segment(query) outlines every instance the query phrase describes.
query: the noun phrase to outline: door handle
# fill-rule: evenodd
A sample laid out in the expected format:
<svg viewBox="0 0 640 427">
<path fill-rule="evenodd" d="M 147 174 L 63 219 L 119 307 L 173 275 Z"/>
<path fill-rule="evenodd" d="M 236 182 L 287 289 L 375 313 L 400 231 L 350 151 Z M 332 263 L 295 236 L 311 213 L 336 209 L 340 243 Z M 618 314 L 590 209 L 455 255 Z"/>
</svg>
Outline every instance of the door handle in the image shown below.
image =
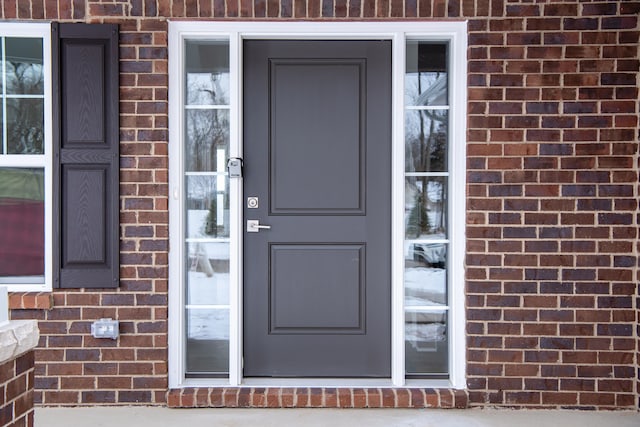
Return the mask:
<svg viewBox="0 0 640 427">
<path fill-rule="evenodd" d="M 247 220 L 247 232 L 259 232 L 261 228 L 262 229 L 270 229 L 271 227 L 272 226 L 266 225 L 261 225 L 259 224 L 259 220 Z"/>
</svg>

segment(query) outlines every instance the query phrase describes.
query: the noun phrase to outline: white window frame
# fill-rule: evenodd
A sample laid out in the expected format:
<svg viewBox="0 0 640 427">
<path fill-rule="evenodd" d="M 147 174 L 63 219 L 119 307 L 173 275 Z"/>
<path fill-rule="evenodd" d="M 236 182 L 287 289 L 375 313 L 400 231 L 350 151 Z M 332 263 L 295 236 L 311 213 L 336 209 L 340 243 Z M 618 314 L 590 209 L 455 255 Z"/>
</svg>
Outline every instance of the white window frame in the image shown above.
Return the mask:
<svg viewBox="0 0 640 427">
<path fill-rule="evenodd" d="M 44 168 L 44 185 L 45 195 L 44 200 L 45 212 L 44 221 L 45 225 L 44 234 L 44 283 L 33 284 L 29 283 L 0 283 L 0 286 L 6 286 L 10 292 L 39 292 L 52 290 L 52 274 L 53 268 L 52 251 L 53 247 L 52 238 L 53 182 L 52 171 L 53 167 L 52 120 L 52 108 L 51 27 L 50 23 L 2 22 L 0 26 L 0 37 L 11 37 L 40 38 L 43 42 L 44 104 L 44 154 L 38 155 L 26 155 L 0 154 L 0 167 L 25 168 Z M 0 72 L 0 78 L 4 78 L 4 74 Z"/>
<path fill-rule="evenodd" d="M 397 387 L 410 386 L 443 387 L 460 389 L 466 387 L 465 360 L 466 360 L 464 282 L 465 212 L 467 21 L 433 22 L 199 22 L 171 21 L 169 25 L 169 82 L 169 154 L 170 217 L 169 294 L 169 388 L 200 386 L 354 386 Z M 185 379 L 184 263 L 183 166 L 183 94 L 184 41 L 188 39 L 207 39 L 228 40 L 230 52 L 230 157 L 242 157 L 242 72 L 242 42 L 246 39 L 321 39 L 332 40 L 384 39 L 392 41 L 393 110 L 392 125 L 392 276 L 392 372 L 390 378 L 377 380 L 347 379 L 287 379 L 259 380 L 242 377 L 242 179 L 230 179 L 230 334 L 229 377 L 224 379 Z M 403 258 L 404 226 L 404 96 L 405 50 L 407 40 L 438 41 L 450 43 L 450 142 L 449 149 L 450 191 L 449 208 L 450 240 L 448 281 L 449 301 L 449 380 L 405 380 Z"/>
</svg>

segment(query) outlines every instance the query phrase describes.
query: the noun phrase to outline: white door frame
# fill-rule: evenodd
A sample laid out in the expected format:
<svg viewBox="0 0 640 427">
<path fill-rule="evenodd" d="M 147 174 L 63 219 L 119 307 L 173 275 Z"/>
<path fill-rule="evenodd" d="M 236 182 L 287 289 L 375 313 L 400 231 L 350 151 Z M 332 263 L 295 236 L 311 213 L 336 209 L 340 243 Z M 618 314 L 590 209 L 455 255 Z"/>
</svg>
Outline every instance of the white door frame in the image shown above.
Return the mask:
<svg viewBox="0 0 640 427">
<path fill-rule="evenodd" d="M 463 21 L 433 22 L 404 21 L 378 22 L 237 22 L 170 21 L 169 26 L 169 182 L 170 241 L 169 270 L 169 387 L 266 385 L 277 386 L 364 386 L 397 387 L 408 385 L 461 388 L 466 387 L 465 372 L 464 258 L 465 190 L 466 84 L 467 24 Z M 258 381 L 242 378 L 242 179 L 230 179 L 230 346 L 229 379 L 185 379 L 184 282 L 183 207 L 182 200 L 183 152 L 183 48 L 185 39 L 207 39 L 228 40 L 230 52 L 230 157 L 242 157 L 242 40 L 249 39 L 385 39 L 392 41 L 392 207 L 392 368 L 391 378 L 386 380 L 314 380 L 310 379 Z M 450 342 L 449 346 L 450 380 L 405 380 L 404 351 L 404 291 L 403 287 L 404 191 L 404 96 L 405 44 L 408 39 L 449 42 L 451 46 L 450 81 L 460 83 L 450 85 L 451 96 L 450 115 L 451 120 L 449 158 L 451 169 L 449 219 L 450 226 L 449 317 Z"/>
</svg>

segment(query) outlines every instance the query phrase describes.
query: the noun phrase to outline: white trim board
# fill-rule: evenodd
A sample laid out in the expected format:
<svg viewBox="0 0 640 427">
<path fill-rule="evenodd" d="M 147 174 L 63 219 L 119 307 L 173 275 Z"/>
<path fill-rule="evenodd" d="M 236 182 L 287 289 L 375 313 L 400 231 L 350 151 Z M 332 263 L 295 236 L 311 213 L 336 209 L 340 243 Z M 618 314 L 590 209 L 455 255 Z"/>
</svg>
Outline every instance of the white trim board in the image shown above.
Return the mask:
<svg viewBox="0 0 640 427">
<path fill-rule="evenodd" d="M 230 53 L 230 102 L 231 106 L 230 157 L 242 157 L 242 86 L 240 80 L 242 65 L 242 41 L 246 39 L 386 39 L 392 41 L 393 104 L 392 193 L 392 250 L 392 377 L 374 382 L 383 386 L 400 387 L 408 384 L 412 386 L 466 388 L 465 371 L 464 257 L 466 125 L 466 84 L 450 84 L 450 115 L 451 119 L 449 159 L 451 195 L 448 208 L 450 228 L 449 291 L 449 346 L 450 380 L 406 380 L 404 372 L 404 293 L 403 285 L 404 193 L 404 91 L 405 47 L 407 40 L 446 41 L 452 46 L 450 59 L 450 82 L 466 82 L 467 24 L 463 21 L 431 22 L 239 22 L 169 21 L 169 82 L 169 100 L 183 100 L 183 42 L 187 39 L 229 40 Z M 323 380 L 319 382 L 308 379 L 289 379 L 259 380 L 242 377 L 242 184 L 241 180 L 232 179 L 230 187 L 231 231 L 230 258 L 230 371 L 228 379 L 184 379 L 185 345 L 184 293 L 182 285 L 184 263 L 182 185 L 182 140 L 183 106 L 180 102 L 170 102 L 169 109 L 170 250 L 169 264 L 169 388 L 191 386 L 232 386 L 260 384 L 283 386 L 305 386 L 323 383 L 344 386 L 364 384 L 362 379 Z"/>
</svg>

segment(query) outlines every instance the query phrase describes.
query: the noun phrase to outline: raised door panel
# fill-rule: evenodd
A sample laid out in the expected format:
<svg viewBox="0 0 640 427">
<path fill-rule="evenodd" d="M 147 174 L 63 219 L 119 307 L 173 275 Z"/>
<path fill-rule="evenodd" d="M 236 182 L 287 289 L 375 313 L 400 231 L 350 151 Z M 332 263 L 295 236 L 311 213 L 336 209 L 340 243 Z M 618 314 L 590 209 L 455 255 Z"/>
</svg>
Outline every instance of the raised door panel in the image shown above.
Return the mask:
<svg viewBox="0 0 640 427">
<path fill-rule="evenodd" d="M 365 205 L 365 187 L 364 179 L 366 170 L 364 137 L 365 111 L 364 85 L 366 80 L 364 59 L 317 59 L 297 60 L 275 59 L 270 61 L 270 102 L 271 106 L 270 123 L 270 214 L 290 215 L 363 214 Z"/>
</svg>

